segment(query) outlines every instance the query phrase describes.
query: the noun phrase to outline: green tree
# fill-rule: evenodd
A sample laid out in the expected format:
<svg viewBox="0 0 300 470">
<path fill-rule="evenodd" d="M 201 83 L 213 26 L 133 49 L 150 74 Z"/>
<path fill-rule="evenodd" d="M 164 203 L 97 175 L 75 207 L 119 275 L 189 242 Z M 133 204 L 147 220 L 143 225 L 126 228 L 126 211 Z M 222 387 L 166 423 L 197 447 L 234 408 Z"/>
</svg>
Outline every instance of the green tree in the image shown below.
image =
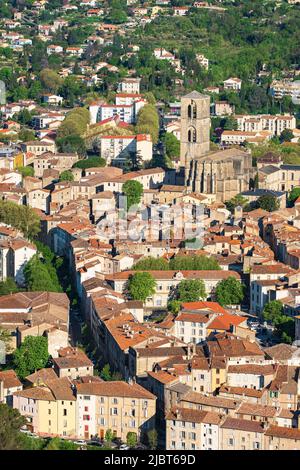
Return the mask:
<svg viewBox="0 0 300 470">
<path fill-rule="evenodd" d="M 74 181 L 74 176 L 72 172 L 73 171 L 67 170 L 66 170 L 62 172 L 59 177 L 59 181 Z"/>
<path fill-rule="evenodd" d="M 123 184 L 122 189 L 123 192 L 127 198 L 127 210 L 129 210 L 132 205 L 135 205 L 140 203 L 143 192 L 143 187 L 141 183 L 137 181 L 133 180 L 128 180 Z"/>
<path fill-rule="evenodd" d="M 48 362 L 49 357 L 48 348 L 48 342 L 46 337 L 40 336 L 35 337 L 31 336 L 27 336 L 19 348 L 14 351 L 13 358 L 13 364 L 17 374 L 22 380 L 28 375 L 46 366 Z"/>
<path fill-rule="evenodd" d="M 102 368 L 100 375 L 101 378 L 105 381 L 110 381 L 112 380 L 111 369 L 110 371 L 110 366 L 111 365 L 107 364 Z"/>
<path fill-rule="evenodd" d="M 280 137 L 280 141 L 281 143 L 286 142 L 291 142 L 294 136 L 292 131 L 289 129 L 285 129 L 281 132 Z"/>
<path fill-rule="evenodd" d="M 24 274 L 26 286 L 29 291 L 38 291 L 59 292 L 63 292 L 59 282 L 55 268 L 49 263 L 44 262 L 40 259 L 38 255 L 34 255 L 29 261 L 26 265 L 24 269 Z"/>
<path fill-rule="evenodd" d="M 27 423 L 25 417 L 21 416 L 18 410 L 9 407 L 5 404 L 0 404 L 0 450 L 21 450 L 22 446 L 20 436 L 21 438 L 20 428 Z"/>
<path fill-rule="evenodd" d="M 170 312 L 176 315 L 179 313 L 181 306 L 181 301 L 177 300 L 170 300 L 168 303 L 167 307 Z"/>
<path fill-rule="evenodd" d="M 158 434 L 156 430 L 157 429 L 150 429 L 147 434 L 148 444 L 151 450 L 155 450 L 157 448 L 158 442 Z"/>
<path fill-rule="evenodd" d="M 20 173 L 22 174 L 23 178 L 28 176 L 33 177 L 34 175 L 34 168 L 30 166 L 26 166 L 24 167 L 22 166 L 17 168 Z"/>
<path fill-rule="evenodd" d="M 56 451 L 60 450 L 60 438 L 56 437 L 51 439 L 50 439 L 49 443 L 46 445 L 45 450 L 52 451 Z"/>
<path fill-rule="evenodd" d="M 263 310 L 263 316 L 264 320 L 268 321 L 275 325 L 276 326 L 279 322 L 280 324 L 280 318 L 283 316 L 284 312 L 283 305 L 280 301 L 276 300 L 266 303 L 266 304 Z"/>
<path fill-rule="evenodd" d="M 63 82 L 62 78 L 54 71 L 48 68 L 44 68 L 40 73 L 40 80 L 45 90 L 52 93 L 57 93 L 58 90 L 61 86 Z"/>
<path fill-rule="evenodd" d="M 223 306 L 228 305 L 236 305 L 241 303 L 244 297 L 244 285 L 237 280 L 237 279 L 232 276 L 219 282 L 216 287 L 216 298 L 219 304 Z"/>
<path fill-rule="evenodd" d="M 9 277 L 4 281 L 0 282 L 0 296 L 15 293 L 19 291 L 19 289 L 14 279 L 10 277 Z"/>
<path fill-rule="evenodd" d="M 290 192 L 288 197 L 288 201 L 293 204 L 295 201 L 300 195 L 300 187 L 294 187 Z"/>
<path fill-rule="evenodd" d="M 30 129 L 23 128 L 19 131 L 18 136 L 19 140 L 23 141 L 24 142 L 36 140 L 36 137 L 34 131 Z"/>
<path fill-rule="evenodd" d="M 19 206 L 19 205 L 9 201 L 0 201 L 0 221 L 12 226 L 22 231 L 25 237 L 32 239 L 40 232 L 40 220 L 38 216 L 32 208 L 28 206 Z"/>
<path fill-rule="evenodd" d="M 198 255 L 194 256 L 176 256 L 170 260 L 169 265 L 169 269 L 174 270 L 219 270 L 221 269 L 218 262 L 214 257 L 210 257 L 203 255 Z"/>
<path fill-rule="evenodd" d="M 144 257 L 146 258 L 143 258 L 134 265 L 134 270 L 138 271 L 149 270 L 167 270 L 169 269 L 169 265 L 166 259 L 162 258 Z"/>
<path fill-rule="evenodd" d="M 138 113 L 137 120 L 136 129 L 136 133 L 141 134 L 150 134 L 153 142 L 155 145 L 158 141 L 159 131 L 159 119 L 157 111 L 155 105 L 148 104 L 142 107 Z"/>
<path fill-rule="evenodd" d="M 8 354 L 12 351 L 12 348 L 11 343 L 12 337 L 11 332 L 4 328 L 3 329 L 0 325 L 0 342 L 4 343 L 5 347 L 5 353 Z"/>
<path fill-rule="evenodd" d="M 235 208 L 239 206 L 244 208 L 249 202 L 248 199 L 247 199 L 240 194 L 238 194 L 232 198 L 228 201 L 225 202 L 226 207 L 229 211 L 233 213 L 235 209 Z"/>
<path fill-rule="evenodd" d="M 278 210 L 280 206 L 279 200 L 274 196 L 270 194 L 266 194 L 258 198 L 257 202 L 257 206 L 260 208 L 265 210 L 271 212 Z"/>
<path fill-rule="evenodd" d="M 89 168 L 100 167 L 104 167 L 106 166 L 106 162 L 103 158 L 99 157 L 91 157 L 86 159 L 80 160 L 73 165 L 73 168 L 87 169 Z"/>
<path fill-rule="evenodd" d="M 105 434 L 105 440 L 108 445 L 110 445 L 114 437 L 113 431 L 111 429 L 107 429 L 106 433 Z"/>
<path fill-rule="evenodd" d="M 174 134 L 166 132 L 162 139 L 162 140 L 165 145 L 166 154 L 168 158 L 172 159 L 180 156 L 180 142 L 174 135 Z"/>
<path fill-rule="evenodd" d="M 285 315 L 283 306 L 280 301 L 275 300 L 267 303 L 264 308 L 263 313 L 263 319 L 271 323 L 275 328 L 275 334 L 282 342 L 286 343 L 291 344 L 294 338 L 295 330 L 295 323 L 294 319 Z"/>
<path fill-rule="evenodd" d="M 63 153 L 76 153 L 81 157 L 85 157 L 86 153 L 86 147 L 84 139 L 78 135 L 72 134 L 71 134 L 64 137 L 61 137 L 56 140 L 56 144 L 57 146 L 59 151 Z"/>
<path fill-rule="evenodd" d="M 146 272 L 138 272 L 129 277 L 128 286 L 128 290 L 130 297 L 134 300 L 139 300 L 145 302 L 147 298 L 151 296 L 155 293 L 156 281 L 150 273 Z"/>
<path fill-rule="evenodd" d="M 186 302 L 197 301 L 206 297 L 205 286 L 203 280 L 195 279 L 190 280 L 184 280 L 179 283 L 177 287 L 177 293 L 178 299 L 182 302 Z"/>
<path fill-rule="evenodd" d="M 137 444 L 137 434 L 134 432 L 128 432 L 126 437 L 126 441 L 127 445 L 131 448 L 135 447 Z"/>
</svg>

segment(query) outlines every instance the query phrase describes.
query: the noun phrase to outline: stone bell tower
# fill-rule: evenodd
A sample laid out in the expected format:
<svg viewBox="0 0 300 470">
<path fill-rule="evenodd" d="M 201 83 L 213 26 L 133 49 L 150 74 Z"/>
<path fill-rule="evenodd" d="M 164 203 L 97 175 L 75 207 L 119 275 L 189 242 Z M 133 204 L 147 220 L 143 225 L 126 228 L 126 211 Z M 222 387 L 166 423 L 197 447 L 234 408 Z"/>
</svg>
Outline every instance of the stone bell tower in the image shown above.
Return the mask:
<svg viewBox="0 0 300 470">
<path fill-rule="evenodd" d="M 185 168 L 186 179 L 191 168 L 192 163 L 195 159 L 199 158 L 207 154 L 210 149 L 210 97 L 202 94 L 196 91 L 194 91 L 181 98 L 181 141 L 180 160 L 181 166 Z"/>
</svg>

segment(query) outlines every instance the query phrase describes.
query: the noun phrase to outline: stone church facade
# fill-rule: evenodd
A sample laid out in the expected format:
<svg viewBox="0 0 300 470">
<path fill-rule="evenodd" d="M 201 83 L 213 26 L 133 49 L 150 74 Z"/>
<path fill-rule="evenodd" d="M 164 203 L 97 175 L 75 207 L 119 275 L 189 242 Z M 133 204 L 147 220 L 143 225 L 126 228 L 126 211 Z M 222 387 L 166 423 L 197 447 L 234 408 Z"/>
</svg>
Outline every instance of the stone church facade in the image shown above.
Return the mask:
<svg viewBox="0 0 300 470">
<path fill-rule="evenodd" d="M 249 189 L 249 182 L 251 178 L 254 178 L 255 170 L 252 165 L 252 160 L 251 153 L 240 149 L 229 149 L 210 152 L 210 97 L 194 91 L 181 98 L 181 165 L 184 169 L 185 179 L 185 185 L 192 191 L 207 194 L 215 194 L 217 200 L 223 202 L 231 198 L 241 192 Z"/>
</svg>

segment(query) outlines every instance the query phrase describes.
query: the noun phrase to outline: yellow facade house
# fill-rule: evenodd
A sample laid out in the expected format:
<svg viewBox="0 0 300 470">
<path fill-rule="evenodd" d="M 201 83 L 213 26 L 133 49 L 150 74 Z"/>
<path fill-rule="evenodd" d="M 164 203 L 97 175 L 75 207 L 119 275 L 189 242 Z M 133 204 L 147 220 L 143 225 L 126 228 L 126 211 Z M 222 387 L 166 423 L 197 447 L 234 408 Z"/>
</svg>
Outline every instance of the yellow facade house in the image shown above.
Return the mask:
<svg viewBox="0 0 300 470">
<path fill-rule="evenodd" d="M 31 431 L 40 435 L 68 437 L 76 437 L 76 398 L 73 392 L 70 381 L 66 378 L 59 378 L 47 382 L 47 386 L 38 386 L 14 393 L 13 398 L 13 407 L 19 410 L 20 413 L 27 418 L 28 427 Z"/>
</svg>

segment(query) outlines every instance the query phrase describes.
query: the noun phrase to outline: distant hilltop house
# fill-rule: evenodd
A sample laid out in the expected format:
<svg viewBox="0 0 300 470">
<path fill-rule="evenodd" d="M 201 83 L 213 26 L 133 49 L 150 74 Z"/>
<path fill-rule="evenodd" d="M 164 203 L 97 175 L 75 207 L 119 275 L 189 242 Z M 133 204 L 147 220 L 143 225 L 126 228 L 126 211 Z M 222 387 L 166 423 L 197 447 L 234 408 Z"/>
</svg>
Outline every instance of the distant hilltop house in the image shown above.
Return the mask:
<svg viewBox="0 0 300 470">
<path fill-rule="evenodd" d="M 213 113 L 217 116 L 221 116 L 232 115 L 234 112 L 234 106 L 229 103 L 228 101 L 224 100 L 222 101 L 215 101 L 214 105 L 213 106 Z"/>
<path fill-rule="evenodd" d="M 207 70 L 208 70 L 209 66 L 209 62 L 208 58 L 207 58 L 202 54 L 196 54 L 196 58 L 198 62 L 201 66 Z"/>
<path fill-rule="evenodd" d="M 154 50 L 154 55 L 156 59 L 161 60 L 175 60 L 175 56 L 171 53 L 166 50 L 167 49 L 161 48 L 157 48 L 155 49 Z"/>
<path fill-rule="evenodd" d="M 55 54 L 59 54 L 63 52 L 63 47 L 62 47 L 58 45 L 51 45 L 47 47 L 47 53 L 48 55 Z"/>
<path fill-rule="evenodd" d="M 50 94 L 43 94 L 42 97 L 43 102 L 49 105 L 59 106 L 61 105 L 63 101 L 63 97 L 58 95 Z"/>
<path fill-rule="evenodd" d="M 300 102 L 300 85 L 299 81 L 293 82 L 292 82 L 288 80 L 275 80 L 271 83 L 270 88 L 270 92 L 272 96 L 276 99 L 281 99 L 286 96 L 289 96 L 296 99 Z"/>
<path fill-rule="evenodd" d="M 174 16 L 185 16 L 188 12 L 189 11 L 189 7 L 181 6 L 177 6 L 179 7 L 173 7 L 173 10 Z"/>
<path fill-rule="evenodd" d="M 66 50 L 66 54 L 70 55 L 74 57 L 81 57 L 84 51 L 85 50 L 81 47 L 67 47 Z"/>
<path fill-rule="evenodd" d="M 223 82 L 224 89 L 229 90 L 240 91 L 241 89 L 242 84 L 242 80 L 238 78 L 234 77 L 231 77 L 229 78 Z"/>
</svg>

